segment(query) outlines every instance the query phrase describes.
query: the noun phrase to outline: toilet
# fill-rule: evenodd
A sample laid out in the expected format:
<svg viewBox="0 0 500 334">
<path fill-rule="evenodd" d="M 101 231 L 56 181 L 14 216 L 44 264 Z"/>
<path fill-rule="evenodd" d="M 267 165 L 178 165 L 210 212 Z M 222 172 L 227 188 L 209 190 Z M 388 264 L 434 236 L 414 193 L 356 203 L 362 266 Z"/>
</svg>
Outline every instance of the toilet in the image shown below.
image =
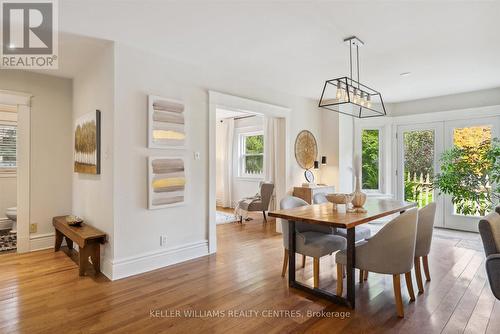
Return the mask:
<svg viewBox="0 0 500 334">
<path fill-rule="evenodd" d="M 13 207 L 11 208 L 7 208 L 5 214 L 5 216 L 10 220 L 0 221 L 0 230 L 11 230 L 10 233 L 15 233 L 16 231 L 17 211 L 17 207 Z"/>
</svg>

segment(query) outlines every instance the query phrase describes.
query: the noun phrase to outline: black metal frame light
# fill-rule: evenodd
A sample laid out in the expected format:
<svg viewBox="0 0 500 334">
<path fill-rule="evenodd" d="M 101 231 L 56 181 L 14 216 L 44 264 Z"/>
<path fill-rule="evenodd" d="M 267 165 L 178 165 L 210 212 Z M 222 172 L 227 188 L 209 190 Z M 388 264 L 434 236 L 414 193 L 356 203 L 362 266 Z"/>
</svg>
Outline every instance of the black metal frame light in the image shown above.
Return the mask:
<svg viewBox="0 0 500 334">
<path fill-rule="evenodd" d="M 364 118 L 386 116 L 386 109 L 382 98 L 381 93 L 359 82 L 359 49 L 364 43 L 355 36 L 347 38 L 343 41 L 349 44 L 349 51 L 350 77 L 345 76 L 334 79 L 328 80 L 325 83 L 318 106 L 333 111 L 355 117 Z M 357 80 L 352 79 L 352 69 L 353 65 L 352 56 L 352 49 L 356 47 Z"/>
</svg>

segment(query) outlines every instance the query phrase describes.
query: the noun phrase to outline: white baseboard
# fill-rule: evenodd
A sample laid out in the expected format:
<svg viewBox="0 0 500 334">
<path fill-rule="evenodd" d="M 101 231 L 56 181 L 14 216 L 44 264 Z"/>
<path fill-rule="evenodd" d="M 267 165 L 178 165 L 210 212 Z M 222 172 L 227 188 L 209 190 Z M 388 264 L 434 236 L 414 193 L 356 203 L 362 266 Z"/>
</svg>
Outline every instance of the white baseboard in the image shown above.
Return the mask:
<svg viewBox="0 0 500 334">
<path fill-rule="evenodd" d="M 29 241 L 29 250 L 32 251 L 42 250 L 52 248 L 54 247 L 54 233 L 49 233 L 45 234 L 41 234 L 30 236 Z"/>
<path fill-rule="evenodd" d="M 103 273 L 113 280 L 115 280 L 143 273 L 196 258 L 208 255 L 208 240 L 204 240 L 162 250 L 144 253 L 136 256 L 115 260 L 110 263 L 112 267 L 112 273 L 111 278 L 106 272 L 106 270 L 109 274 L 109 264 L 104 263 Z"/>
</svg>

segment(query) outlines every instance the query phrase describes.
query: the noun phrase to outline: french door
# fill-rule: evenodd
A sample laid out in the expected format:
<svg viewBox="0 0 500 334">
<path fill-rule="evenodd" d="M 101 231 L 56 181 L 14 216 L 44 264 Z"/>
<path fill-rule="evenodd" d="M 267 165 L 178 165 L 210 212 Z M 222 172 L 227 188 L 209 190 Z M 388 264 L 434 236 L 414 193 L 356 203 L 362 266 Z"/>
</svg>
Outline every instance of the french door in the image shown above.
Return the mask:
<svg viewBox="0 0 500 334">
<path fill-rule="evenodd" d="M 416 202 L 420 208 L 433 201 L 437 203 L 436 226 L 441 227 L 469 231 L 478 231 L 477 224 L 481 215 L 481 208 L 478 208 L 476 213 L 464 215 L 452 202 L 451 195 L 440 195 L 438 191 L 433 189 L 433 176 L 440 172 L 440 158 L 443 152 L 457 146 L 465 145 L 470 146 L 479 145 L 482 141 L 499 137 L 500 121 L 500 116 L 473 119 L 436 122 L 412 125 L 401 125 L 397 127 L 397 170 L 396 181 L 397 197 L 404 200 Z"/>
<path fill-rule="evenodd" d="M 436 226 L 444 227 L 443 212 L 443 198 L 433 187 L 433 176 L 440 171 L 439 166 L 439 158 L 443 151 L 443 122 L 437 122 L 435 123 L 415 124 L 398 126 L 397 133 L 398 160 L 397 171 L 397 191 L 399 199 L 417 203 L 418 207 L 422 207 L 432 202 L 437 202 Z"/>
<path fill-rule="evenodd" d="M 490 117 L 471 120 L 446 121 L 444 129 L 445 133 L 445 147 L 450 148 L 457 146 L 459 147 L 464 145 L 471 146 L 478 146 L 482 141 L 491 139 L 499 136 L 499 123 L 500 117 Z M 481 216 L 484 215 L 484 211 L 479 206 L 474 214 L 464 215 L 452 202 L 452 198 L 448 195 L 444 195 L 444 217 L 445 227 L 455 229 L 478 232 L 478 222 Z"/>
</svg>

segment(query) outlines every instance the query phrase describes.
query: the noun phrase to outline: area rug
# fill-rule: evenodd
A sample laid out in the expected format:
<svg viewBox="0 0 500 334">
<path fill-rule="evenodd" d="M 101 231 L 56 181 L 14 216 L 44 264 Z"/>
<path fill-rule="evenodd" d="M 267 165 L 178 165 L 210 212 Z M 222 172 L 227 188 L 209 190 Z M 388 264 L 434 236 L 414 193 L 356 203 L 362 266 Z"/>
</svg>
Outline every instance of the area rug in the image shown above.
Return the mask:
<svg viewBox="0 0 500 334">
<path fill-rule="evenodd" d="M 219 211 L 216 211 L 216 224 L 222 224 L 231 223 L 237 221 L 236 215 L 228 213 Z"/>
<path fill-rule="evenodd" d="M 17 238 L 15 234 L 2 234 L 4 235 L 0 235 L 0 252 L 2 251 L 15 250 L 17 246 Z"/>
</svg>

